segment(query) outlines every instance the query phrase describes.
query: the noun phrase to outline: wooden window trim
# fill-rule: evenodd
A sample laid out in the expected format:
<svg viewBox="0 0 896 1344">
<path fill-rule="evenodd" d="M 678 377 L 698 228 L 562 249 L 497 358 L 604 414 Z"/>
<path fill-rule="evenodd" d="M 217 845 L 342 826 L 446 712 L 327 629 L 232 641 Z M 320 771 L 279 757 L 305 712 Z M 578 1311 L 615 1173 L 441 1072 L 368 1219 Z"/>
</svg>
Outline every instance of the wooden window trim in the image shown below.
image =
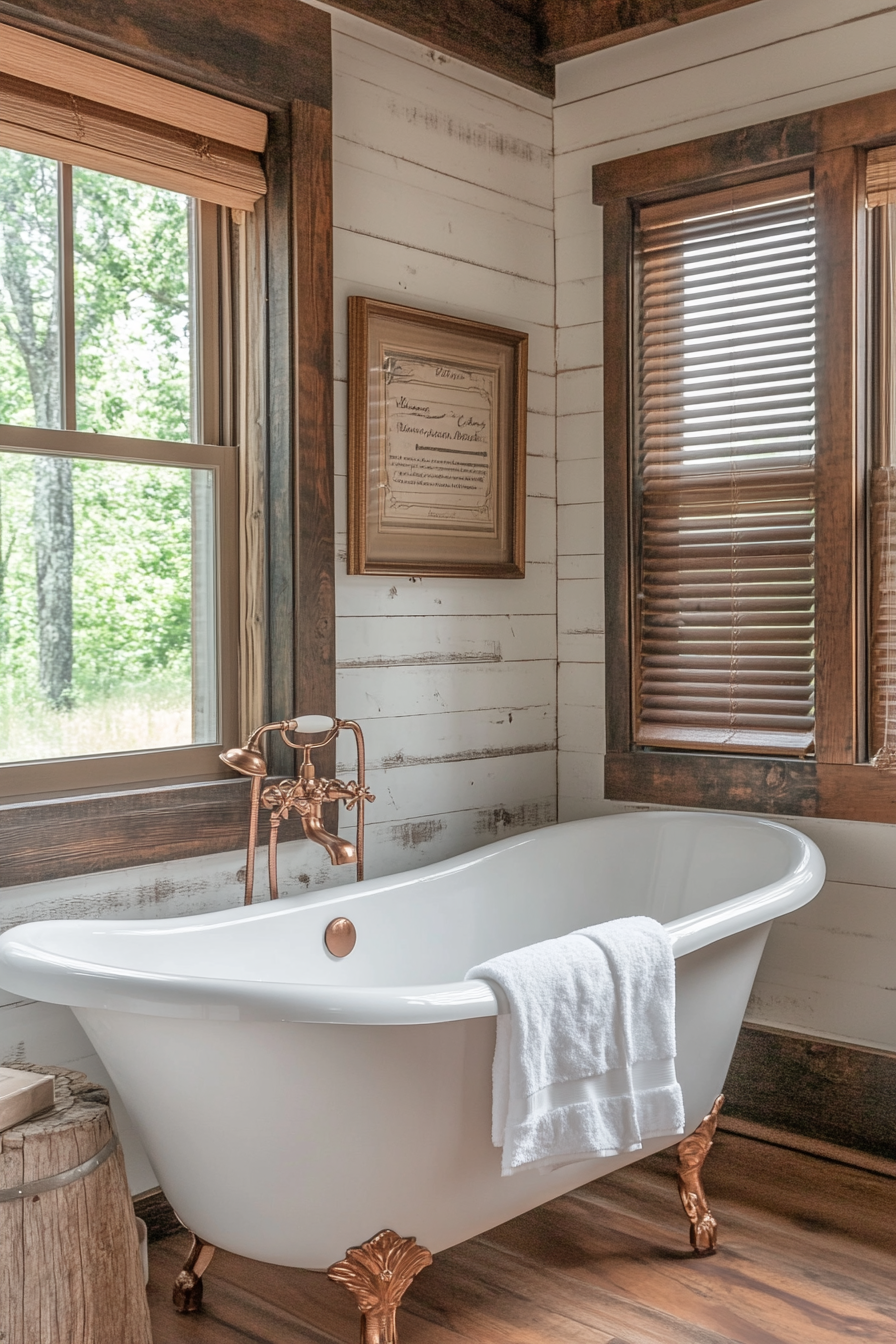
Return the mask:
<svg viewBox="0 0 896 1344">
<path fill-rule="evenodd" d="M 266 610 L 243 602 L 241 621 L 267 619 L 267 651 L 254 676 L 253 706 L 262 718 L 281 718 L 300 709 L 335 714 L 335 576 L 333 506 L 333 375 L 331 100 L 330 14 L 299 3 L 272 8 L 258 0 L 205 0 L 173 10 L 166 0 L 143 0 L 139 52 L 125 40 L 133 35 L 129 0 L 109 0 L 99 8 L 87 0 L 41 0 L 35 9 L 0 2 L 2 21 L 267 113 L 270 132 L 263 160 L 268 188 L 262 211 L 263 237 L 249 264 L 264 269 L 267 293 L 263 351 L 268 405 L 256 408 L 264 426 L 260 446 L 264 480 L 249 478 L 241 445 L 242 552 L 263 549 L 266 568 L 261 590 Z M 0 805 L 0 887 L 238 849 L 246 842 L 245 782 L 236 778 L 103 791 Z M 250 536 L 246 499 L 257 501 L 260 488 L 267 506 L 264 537 Z M 208 48 L 207 23 L 219 36 L 218 46 Z M 286 770 L 288 761 L 271 757 L 272 771 Z"/>
<path fill-rule="evenodd" d="M 896 90 L 789 118 L 740 129 L 594 166 L 593 200 L 604 207 L 606 611 L 607 660 L 605 796 L 612 800 L 890 822 L 896 814 L 896 774 L 865 764 L 864 693 L 864 514 L 865 272 L 864 181 L 866 150 L 896 141 Z M 631 381 L 632 355 L 633 218 L 636 207 L 806 168 L 814 172 L 818 226 L 818 385 L 817 642 L 818 704 L 816 760 L 806 760 L 632 748 L 633 625 L 631 578 L 636 540 L 632 533 L 630 465 L 634 440 Z"/>
</svg>

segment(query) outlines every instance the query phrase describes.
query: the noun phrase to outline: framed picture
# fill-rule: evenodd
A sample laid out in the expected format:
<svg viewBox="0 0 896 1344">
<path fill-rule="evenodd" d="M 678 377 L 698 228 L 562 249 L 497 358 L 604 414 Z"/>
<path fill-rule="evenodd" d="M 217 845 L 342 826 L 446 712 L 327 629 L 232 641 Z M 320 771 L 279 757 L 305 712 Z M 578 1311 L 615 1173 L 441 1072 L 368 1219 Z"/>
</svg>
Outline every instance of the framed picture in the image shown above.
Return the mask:
<svg viewBox="0 0 896 1344">
<path fill-rule="evenodd" d="M 349 298 L 349 412 L 348 569 L 351 574 L 443 575 L 516 578 L 524 576 L 526 425 L 528 337 L 516 331 L 354 296 Z"/>
</svg>

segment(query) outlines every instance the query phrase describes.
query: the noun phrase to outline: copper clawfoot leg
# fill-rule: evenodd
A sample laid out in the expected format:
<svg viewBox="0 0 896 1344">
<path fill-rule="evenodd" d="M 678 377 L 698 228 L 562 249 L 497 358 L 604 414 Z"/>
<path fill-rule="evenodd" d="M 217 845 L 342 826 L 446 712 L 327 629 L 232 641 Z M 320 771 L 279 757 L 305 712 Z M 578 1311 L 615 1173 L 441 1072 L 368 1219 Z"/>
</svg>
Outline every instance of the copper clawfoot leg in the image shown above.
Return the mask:
<svg viewBox="0 0 896 1344">
<path fill-rule="evenodd" d="M 691 1244 L 696 1256 L 707 1256 L 716 1253 L 716 1234 L 717 1224 L 708 1205 L 702 1179 L 703 1166 L 711 1147 L 724 1097 L 720 1095 L 716 1100 L 711 1110 L 691 1136 L 684 1139 L 678 1144 L 678 1186 L 682 1204 L 691 1224 L 690 1235 Z"/>
<path fill-rule="evenodd" d="M 417 1274 L 432 1262 L 432 1255 L 413 1238 L 403 1238 L 390 1230 L 385 1230 L 360 1246 L 348 1250 L 345 1259 L 331 1266 L 327 1272 L 330 1279 L 344 1285 L 353 1295 L 362 1315 L 360 1344 L 397 1344 L 396 1312 L 407 1289 Z"/>
<path fill-rule="evenodd" d="M 184 1266 L 176 1278 L 173 1291 L 173 1302 L 177 1311 L 183 1314 L 197 1312 L 201 1308 L 203 1292 L 202 1276 L 212 1259 L 216 1248 L 193 1234 L 193 1241 L 191 1249 Z"/>
</svg>

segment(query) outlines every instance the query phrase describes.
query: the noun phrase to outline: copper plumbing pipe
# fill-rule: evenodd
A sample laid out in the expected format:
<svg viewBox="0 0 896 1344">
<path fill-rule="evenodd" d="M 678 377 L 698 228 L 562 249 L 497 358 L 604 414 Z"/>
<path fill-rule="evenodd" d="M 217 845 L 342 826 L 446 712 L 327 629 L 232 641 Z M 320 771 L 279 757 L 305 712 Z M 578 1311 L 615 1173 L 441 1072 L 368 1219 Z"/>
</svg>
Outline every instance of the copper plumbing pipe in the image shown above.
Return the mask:
<svg viewBox="0 0 896 1344">
<path fill-rule="evenodd" d="M 254 884 L 254 871 L 257 843 L 260 797 L 264 776 L 254 774 L 251 781 L 250 798 L 250 811 L 246 871 L 244 893 L 244 905 L 251 905 L 253 900 Z"/>
<path fill-rule="evenodd" d="M 279 896 L 277 858 L 277 847 L 280 823 L 281 817 L 276 813 L 271 813 L 268 860 L 270 895 L 270 900 L 277 900 Z"/>
<path fill-rule="evenodd" d="M 338 720 L 339 727 L 353 730 L 356 742 L 359 792 L 356 837 L 356 881 L 362 881 L 364 876 L 364 819 L 366 780 L 366 760 L 363 734 L 359 724 L 355 721 L 346 721 Z"/>
</svg>

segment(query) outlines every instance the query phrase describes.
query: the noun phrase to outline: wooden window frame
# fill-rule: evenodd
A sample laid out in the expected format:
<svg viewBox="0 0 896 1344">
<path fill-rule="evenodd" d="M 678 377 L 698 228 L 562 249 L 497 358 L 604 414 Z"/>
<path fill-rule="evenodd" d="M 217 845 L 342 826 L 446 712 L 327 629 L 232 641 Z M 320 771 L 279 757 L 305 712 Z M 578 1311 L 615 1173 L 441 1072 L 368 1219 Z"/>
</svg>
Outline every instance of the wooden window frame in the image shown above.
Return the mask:
<svg viewBox="0 0 896 1344">
<path fill-rule="evenodd" d="M 231 274 L 228 212 L 220 206 L 194 199 L 190 214 L 191 249 L 196 258 L 191 297 L 192 381 L 195 395 L 190 439 L 178 443 L 77 430 L 72 253 L 72 164 L 59 162 L 60 197 L 65 203 L 61 216 L 60 239 L 63 304 L 61 327 L 61 428 L 46 428 L 0 425 L 0 450 L 84 460 L 203 469 L 212 473 L 214 502 L 214 616 L 216 737 L 173 747 L 118 751 L 88 755 L 0 763 L 0 803 L 37 799 L 48 795 L 225 777 L 228 773 L 218 753 L 237 736 L 237 670 L 240 660 L 237 623 L 239 581 L 237 496 L 238 475 L 229 392 L 233 336 L 229 300 Z"/>
<path fill-rule="evenodd" d="M 896 774 L 866 764 L 865 699 L 865 408 L 867 367 L 865 159 L 868 149 L 896 142 L 896 90 L 602 164 L 593 168 L 593 200 L 604 210 L 606 617 L 606 727 L 605 797 L 612 800 L 888 822 L 896 820 Z M 817 274 L 818 345 L 817 350 L 817 715 L 815 760 L 633 747 L 632 705 L 634 616 L 632 583 L 636 541 L 632 528 L 631 471 L 636 441 L 633 414 L 633 278 L 634 212 L 640 206 L 803 170 L 814 174 L 818 233 Z"/>
<path fill-rule="evenodd" d="M 132 439 L 78 431 L 8 427 L 0 427 L 0 451 L 70 458 L 74 461 L 118 462 L 203 470 L 212 474 L 214 506 L 215 611 L 214 632 L 217 689 L 215 699 L 217 727 L 215 738 L 179 746 L 103 753 L 101 741 L 97 754 L 0 764 L 0 799 L 12 802 L 59 793 L 96 788 L 134 787 L 144 784 L 222 777 L 226 769 L 218 759 L 220 751 L 236 734 L 236 674 L 239 652 L 236 639 L 235 601 L 238 583 L 235 449 L 231 447 Z"/>
<path fill-rule="evenodd" d="M 261 0 L 205 0 L 172 9 L 168 0 L 141 0 L 141 47 L 134 48 L 131 0 L 109 0 L 99 8 L 88 0 L 32 0 L 33 8 L 0 0 L 0 19 L 6 23 L 262 111 L 268 118 L 269 134 L 263 162 L 268 191 L 255 213 L 256 227 L 247 248 L 245 229 L 236 251 L 265 293 L 232 298 L 239 322 L 261 337 L 249 343 L 255 398 L 242 409 L 250 429 L 236 432 L 239 448 L 240 650 L 253 647 L 244 637 L 251 622 L 255 633 L 252 666 L 239 668 L 241 722 L 284 718 L 299 710 L 335 714 L 335 573 L 333 483 L 332 82 L 330 15 L 301 3 L 268 5 Z M 0 805 L 0 887 L 242 848 L 248 810 L 248 781 L 206 776 L 193 782 L 173 781 L 116 791 L 115 785 L 63 796 Z M 282 760 L 271 753 L 272 772 L 289 768 L 284 747 Z M 323 772 L 332 773 L 336 761 L 321 761 Z"/>
</svg>

